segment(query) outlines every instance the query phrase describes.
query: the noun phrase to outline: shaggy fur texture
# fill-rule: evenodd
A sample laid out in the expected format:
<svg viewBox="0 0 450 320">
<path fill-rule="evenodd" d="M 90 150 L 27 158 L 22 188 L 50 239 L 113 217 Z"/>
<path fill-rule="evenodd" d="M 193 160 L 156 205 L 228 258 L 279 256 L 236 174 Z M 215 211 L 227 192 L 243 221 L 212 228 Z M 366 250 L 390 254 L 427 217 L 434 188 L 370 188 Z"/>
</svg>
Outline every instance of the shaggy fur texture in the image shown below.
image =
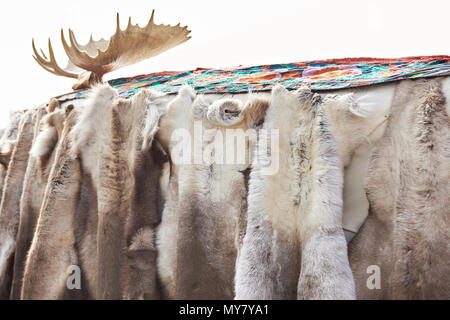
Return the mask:
<svg viewBox="0 0 450 320">
<path fill-rule="evenodd" d="M 35 124 L 41 113 L 40 109 L 28 111 L 23 117 L 17 137 L 17 141 L 12 152 L 5 179 L 3 193 L 0 208 L 0 299 L 5 299 L 9 298 L 11 285 L 15 246 L 20 214 L 20 201 L 25 173 L 28 161 L 30 148 L 33 140 Z"/>
<path fill-rule="evenodd" d="M 434 80 L 402 81 L 397 87 L 386 130 L 383 137 L 372 154 L 369 172 L 366 182 L 366 191 L 370 206 L 369 216 L 358 233 L 349 245 L 349 256 L 356 283 L 357 295 L 358 299 L 449 299 L 450 283 L 448 264 L 450 257 L 449 245 L 450 187 L 450 136 L 449 115 L 446 109 L 446 102 L 438 81 Z M 381 269 L 381 289 L 369 289 L 367 285 L 368 274 L 367 268 L 374 265 Z"/>
<path fill-rule="evenodd" d="M 97 298 L 106 299 L 154 299 L 159 297 L 156 279 L 156 262 L 155 227 L 160 221 L 157 205 L 159 182 L 162 165 L 165 160 L 163 153 L 157 144 L 153 144 L 154 137 L 158 129 L 160 111 L 157 105 L 165 100 L 159 94 L 148 90 L 142 90 L 131 99 L 120 99 L 115 102 L 111 111 L 111 133 L 108 152 L 103 155 L 100 166 L 98 228 L 98 263 Z"/>
<path fill-rule="evenodd" d="M 172 299 L 232 299 L 234 295 L 233 283 L 235 264 L 246 206 L 246 177 L 249 165 L 249 157 L 241 164 L 225 164 L 209 163 L 180 164 L 172 163 L 167 199 L 158 233 L 158 269 L 163 288 L 164 297 Z M 202 96 L 196 97 L 192 88 L 184 87 L 168 107 L 167 113 L 162 120 L 159 138 L 172 155 L 176 144 L 170 138 L 175 129 L 185 128 L 192 139 L 199 139 L 192 142 L 193 160 L 205 151 L 205 146 L 211 142 L 224 143 L 215 141 L 216 134 L 220 131 L 225 138 L 225 129 L 245 129 L 254 127 L 262 121 L 268 104 L 261 101 L 253 101 L 244 106 L 240 101 L 233 99 L 220 99 L 215 101 Z M 194 134 L 194 121 L 201 121 L 201 127 L 205 133 L 204 137 Z M 200 150 L 195 150 L 194 144 L 201 145 Z"/>
<path fill-rule="evenodd" d="M 118 95 L 108 86 L 100 86 L 92 90 L 89 100 L 71 112 L 72 108 L 66 107 L 66 117 L 63 130 L 57 148 L 54 163 L 50 173 L 36 230 L 26 263 L 21 298 L 32 299 L 96 298 L 97 262 L 97 222 L 98 210 L 97 193 L 99 182 L 99 162 L 101 153 L 108 147 L 112 104 Z M 78 265 L 82 272 L 81 290 L 67 290 L 66 283 L 68 276 L 68 268 L 72 265 Z M 43 136 L 47 142 L 53 140 L 52 135 L 50 130 Z M 46 148 L 36 147 L 35 154 L 40 154 Z"/>
<path fill-rule="evenodd" d="M 50 299 L 81 298 L 77 290 L 71 291 L 67 290 L 66 284 L 68 276 L 68 266 L 73 265 L 79 265 L 76 247 L 74 228 L 77 207 L 81 184 L 81 173 L 79 160 L 74 158 L 71 153 L 70 131 L 76 122 L 77 116 L 76 112 L 68 108 L 65 115 L 64 128 L 56 148 L 54 163 L 50 172 L 35 232 L 26 261 L 21 294 L 21 299 Z"/>
<path fill-rule="evenodd" d="M 15 257 L 14 264 L 14 270 L 11 294 L 11 299 L 19 299 L 20 297 L 26 257 L 32 241 L 42 202 L 47 182 L 56 152 L 56 145 L 62 133 L 64 122 L 64 110 L 59 109 L 47 115 L 40 121 L 36 123 L 35 135 L 25 176 L 23 190 L 20 205 L 20 218 Z M 47 112 L 43 108 L 41 112 L 43 116 Z"/>
<path fill-rule="evenodd" d="M 99 268 L 99 255 L 104 255 L 110 252 L 103 252 L 99 244 L 100 234 L 98 233 L 99 221 L 99 212 L 104 204 L 98 200 L 102 197 L 106 197 L 100 184 L 102 171 L 102 166 L 106 166 L 105 160 L 110 148 L 110 143 L 113 105 L 118 98 L 117 92 L 108 85 L 102 85 L 92 90 L 90 99 L 84 105 L 79 107 L 80 113 L 77 122 L 73 128 L 71 135 L 71 154 L 79 160 L 81 173 L 80 180 L 81 187 L 77 202 L 76 217 L 74 224 L 76 246 L 79 256 L 79 265 L 83 274 L 83 297 L 95 299 L 107 298 L 112 292 L 103 292 L 103 272 L 108 273 L 107 269 L 103 270 Z M 112 260 L 110 268 L 114 268 L 118 262 Z M 112 281 L 116 287 L 120 287 L 117 283 L 119 279 Z M 117 295 L 121 295 L 117 291 L 113 291 Z"/>
<path fill-rule="evenodd" d="M 236 277 L 236 299 L 351 299 L 355 297 L 353 278 L 348 264 L 346 243 L 342 228 L 342 166 L 339 161 L 334 140 L 331 135 L 326 112 L 320 97 L 311 93 L 309 89 L 300 89 L 294 92 L 290 92 L 279 86 L 273 90 L 263 129 L 270 130 L 279 129 L 279 171 L 273 175 L 261 175 L 267 154 L 259 153 L 260 160 L 253 165 L 249 185 L 247 229 L 237 266 Z M 265 145 L 267 137 L 263 135 L 257 143 Z M 331 97 L 326 104 L 332 103 Z"/>
<path fill-rule="evenodd" d="M 106 84 L 93 90 L 90 100 L 73 115 L 65 126 L 48 187 L 26 268 L 22 293 L 22 298 L 43 298 L 58 299 L 65 298 L 130 299 L 155 298 L 159 296 L 156 281 L 156 251 L 154 241 L 154 229 L 160 219 L 157 206 L 158 185 L 162 164 L 165 160 L 163 153 L 153 141 L 158 128 L 160 110 L 159 103 L 163 104 L 164 97 L 152 91 L 143 90 L 131 99 L 119 99 L 116 92 Z M 65 281 L 68 277 L 67 270 L 70 265 L 78 265 L 82 273 L 82 290 L 67 290 Z M 33 154 L 42 156 L 55 139 L 53 130 L 47 128 L 42 131 L 41 140 L 33 150 Z"/>
</svg>

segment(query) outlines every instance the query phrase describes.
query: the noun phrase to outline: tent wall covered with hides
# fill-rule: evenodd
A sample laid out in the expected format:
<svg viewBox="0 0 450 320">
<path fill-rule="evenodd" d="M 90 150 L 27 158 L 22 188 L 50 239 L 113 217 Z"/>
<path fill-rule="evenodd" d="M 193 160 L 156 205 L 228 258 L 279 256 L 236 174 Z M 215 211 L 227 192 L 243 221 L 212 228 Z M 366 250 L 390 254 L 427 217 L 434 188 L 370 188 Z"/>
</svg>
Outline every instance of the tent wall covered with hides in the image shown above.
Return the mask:
<svg viewBox="0 0 450 320">
<path fill-rule="evenodd" d="M 118 79 L 52 99 L 50 104 L 14 113 L 0 140 L 0 299 L 408 299 L 450 299 L 450 278 L 448 272 L 450 195 L 450 78 L 450 57 L 444 56 L 392 59 L 344 59 L 218 70 L 202 69 L 185 72 L 168 72 Z"/>
</svg>

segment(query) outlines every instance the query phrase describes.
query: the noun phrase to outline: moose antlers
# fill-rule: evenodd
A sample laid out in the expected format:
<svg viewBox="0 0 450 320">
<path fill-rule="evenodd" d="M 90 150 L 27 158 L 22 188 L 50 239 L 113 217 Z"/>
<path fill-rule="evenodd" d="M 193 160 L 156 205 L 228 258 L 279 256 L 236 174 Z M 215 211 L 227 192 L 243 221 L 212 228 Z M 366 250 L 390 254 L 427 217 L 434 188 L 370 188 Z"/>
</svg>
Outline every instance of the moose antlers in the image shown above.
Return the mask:
<svg viewBox="0 0 450 320">
<path fill-rule="evenodd" d="M 154 9 L 148 24 L 142 28 L 137 25 L 132 25 L 130 16 L 127 28 L 122 31 L 120 27 L 119 14 L 117 14 L 117 25 L 115 34 L 108 40 L 101 39 L 95 42 L 91 37 L 89 41 L 85 46 L 78 43 L 72 30 L 69 29 L 69 36 L 70 46 L 67 42 L 63 31 L 61 28 L 61 39 L 65 52 L 69 59 L 68 65 L 63 69 L 59 67 L 55 59 L 53 50 L 50 39 L 48 41 L 49 59 L 42 50 L 40 55 L 36 49 L 33 38 L 32 45 L 34 54 L 33 57 L 42 68 L 56 75 L 74 78 L 78 78 L 81 83 L 74 86 L 74 89 L 91 85 L 94 82 L 101 81 L 104 74 L 141 61 L 157 55 L 190 39 L 188 35 L 190 32 L 187 27 L 165 25 L 158 25 L 154 23 Z M 88 79 L 86 82 L 86 73 L 84 70 L 88 72 Z"/>
</svg>

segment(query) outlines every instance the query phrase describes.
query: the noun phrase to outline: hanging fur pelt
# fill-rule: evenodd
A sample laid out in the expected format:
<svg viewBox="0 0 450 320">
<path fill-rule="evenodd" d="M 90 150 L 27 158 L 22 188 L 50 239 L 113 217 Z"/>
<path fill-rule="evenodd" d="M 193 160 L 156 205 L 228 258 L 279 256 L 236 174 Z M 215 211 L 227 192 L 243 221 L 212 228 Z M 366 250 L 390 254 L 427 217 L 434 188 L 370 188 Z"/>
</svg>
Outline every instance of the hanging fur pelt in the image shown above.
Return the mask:
<svg viewBox="0 0 450 320">
<path fill-rule="evenodd" d="M 41 121 L 36 123 L 35 135 L 25 176 L 23 190 L 20 205 L 20 219 L 17 240 L 14 264 L 13 281 L 11 292 L 11 299 L 19 299 L 21 291 L 24 268 L 27 254 L 32 241 L 42 202 L 49 174 L 54 160 L 57 143 L 61 136 L 64 123 L 64 110 L 58 109 L 43 117 Z"/>
<path fill-rule="evenodd" d="M 26 112 L 21 122 L 15 145 L 11 155 L 4 183 L 4 187 L 0 207 L 0 299 L 8 299 L 10 294 L 14 256 L 20 213 L 20 200 L 22 192 L 24 178 L 29 156 L 29 152 L 31 147 L 34 135 L 34 128 L 37 120 L 38 122 L 42 113 L 42 107 L 36 109 L 32 109 Z"/>
<path fill-rule="evenodd" d="M 82 297 L 77 290 L 71 291 L 67 290 L 67 280 L 70 274 L 69 265 L 79 265 L 75 241 L 74 222 L 79 197 L 81 181 L 81 174 L 79 160 L 73 157 L 70 151 L 71 144 L 70 137 L 70 132 L 77 119 L 77 112 L 68 107 L 65 112 L 64 126 L 59 140 L 56 147 L 54 163 L 50 172 L 41 207 L 35 233 L 26 260 L 21 295 L 21 299 L 53 299 L 76 298 Z"/>
<path fill-rule="evenodd" d="M 156 280 L 156 259 L 155 228 L 160 222 L 158 211 L 159 181 L 163 164 L 166 160 L 164 152 L 154 138 L 159 126 L 159 117 L 165 105 L 166 97 L 158 92 L 149 90 L 140 90 L 138 94 L 129 99 L 117 99 L 111 108 L 111 132 L 107 152 L 102 155 L 100 168 L 98 202 L 99 206 L 97 243 L 98 263 L 97 298 L 104 299 L 153 299 L 160 298 Z"/>
<path fill-rule="evenodd" d="M 249 165 L 249 141 L 245 139 L 246 130 L 257 126 L 263 119 L 268 102 L 256 99 L 244 105 L 237 99 L 220 99 L 215 101 L 204 96 L 196 96 L 195 91 L 188 87 L 183 87 L 176 98 L 169 104 L 167 113 L 162 119 L 159 138 L 170 152 L 172 162 L 166 202 L 158 232 L 158 270 L 163 289 L 164 298 L 175 299 L 232 299 L 234 295 L 233 282 L 236 258 L 240 239 L 245 227 L 247 180 Z M 235 134 L 245 141 L 241 149 L 228 149 L 232 145 L 225 142 L 230 129 L 236 130 Z M 184 160 L 178 162 L 173 159 L 181 154 Z M 226 155 L 237 160 L 226 161 Z M 241 163 L 236 157 L 240 151 Z M 180 134 L 175 138 L 175 129 Z M 222 149 L 226 145 L 226 152 Z M 180 144 L 184 147 L 181 151 Z"/>
<path fill-rule="evenodd" d="M 369 215 L 359 232 L 349 244 L 349 256 L 356 283 L 357 299 L 450 299 L 450 277 L 448 265 L 450 258 L 449 242 L 450 218 L 450 123 L 446 100 L 438 80 L 407 80 L 400 82 L 396 89 L 385 133 L 372 154 L 368 176 L 366 180 L 366 192 L 370 204 Z"/>
<path fill-rule="evenodd" d="M 106 85 L 94 88 L 90 93 L 89 99 L 82 105 L 74 109 L 66 107 L 63 131 L 57 145 L 55 158 L 48 181 L 35 233 L 26 261 L 21 298 L 26 299 L 87 299 L 96 297 L 97 263 L 97 223 L 98 217 L 97 189 L 99 178 L 99 161 L 101 153 L 108 147 L 112 104 L 117 98 L 116 92 Z M 82 277 L 78 287 L 67 286 L 69 277 L 77 272 Z"/>
<path fill-rule="evenodd" d="M 330 106 L 323 106 L 339 102 L 337 97 L 323 100 L 305 87 L 292 93 L 280 86 L 273 89 L 269 107 L 262 129 L 267 130 L 258 139 L 258 161 L 253 163 L 249 184 L 247 229 L 236 271 L 236 299 L 355 299 L 354 283 L 347 257 L 347 247 L 342 228 L 342 201 L 343 173 L 336 149 L 336 143 L 330 132 L 326 111 Z M 270 147 L 266 153 L 264 146 L 269 145 L 268 136 L 273 132 L 279 132 L 279 151 Z M 264 167 L 270 158 L 279 160 L 279 168 L 277 172 L 267 173 Z"/>
</svg>

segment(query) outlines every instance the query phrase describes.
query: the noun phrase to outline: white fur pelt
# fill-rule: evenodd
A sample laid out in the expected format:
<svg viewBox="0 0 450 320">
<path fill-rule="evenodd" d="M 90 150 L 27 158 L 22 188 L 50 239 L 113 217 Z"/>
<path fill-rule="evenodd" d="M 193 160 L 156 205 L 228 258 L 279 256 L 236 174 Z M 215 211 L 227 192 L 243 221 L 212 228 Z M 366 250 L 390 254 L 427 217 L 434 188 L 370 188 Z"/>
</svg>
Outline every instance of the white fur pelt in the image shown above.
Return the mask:
<svg viewBox="0 0 450 320">
<path fill-rule="evenodd" d="M 20 215 L 20 200 L 22 193 L 24 178 L 29 156 L 29 152 L 33 141 L 35 123 L 41 115 L 41 108 L 27 111 L 21 122 L 16 142 L 13 149 L 6 174 L 0 208 L 0 299 L 4 299 L 9 298 L 12 278 L 12 272 L 17 233 Z"/>
<path fill-rule="evenodd" d="M 157 236 L 158 254 L 158 270 L 165 298 L 174 299 L 230 299 L 234 297 L 234 287 L 233 282 L 236 257 L 238 250 L 243 218 L 246 208 L 246 175 L 249 167 L 248 146 L 246 146 L 247 159 L 241 163 L 220 164 L 215 161 L 208 163 L 203 160 L 199 163 L 178 163 L 172 162 L 166 202 Z M 204 152 L 208 143 L 216 143 L 219 148 L 223 146 L 227 129 L 240 129 L 244 131 L 255 126 L 264 116 L 266 107 L 262 101 L 244 104 L 240 100 L 226 98 L 222 99 L 212 99 L 202 96 L 196 97 L 195 91 L 188 87 L 183 87 L 175 98 L 169 105 L 166 115 L 162 118 L 161 127 L 158 137 L 167 148 L 174 159 L 177 142 L 170 139 L 175 129 L 185 129 L 188 137 L 192 139 L 192 145 L 182 152 L 193 152 L 188 160 L 193 161 Z M 195 135 L 195 121 L 199 121 L 201 129 L 205 131 L 203 136 Z M 224 137 L 224 141 L 219 141 L 217 137 L 218 132 Z M 201 146 L 200 150 L 195 150 L 195 143 Z"/>
<path fill-rule="evenodd" d="M 337 154 L 336 143 L 331 135 L 326 112 L 320 97 L 304 87 L 292 93 L 280 86 L 273 89 L 269 107 L 263 126 L 267 130 L 279 130 L 279 171 L 271 175 L 262 174 L 267 159 L 260 159 L 274 155 L 258 152 L 259 161 L 253 164 L 249 184 L 247 229 L 237 266 L 235 284 L 237 299 L 355 299 L 355 294 L 353 277 L 350 270 L 347 255 L 347 248 L 342 227 L 342 196 L 343 178 L 342 167 Z M 259 137 L 258 146 L 267 145 L 267 135 Z M 333 98 L 329 98 L 326 104 L 333 104 Z"/>
</svg>

